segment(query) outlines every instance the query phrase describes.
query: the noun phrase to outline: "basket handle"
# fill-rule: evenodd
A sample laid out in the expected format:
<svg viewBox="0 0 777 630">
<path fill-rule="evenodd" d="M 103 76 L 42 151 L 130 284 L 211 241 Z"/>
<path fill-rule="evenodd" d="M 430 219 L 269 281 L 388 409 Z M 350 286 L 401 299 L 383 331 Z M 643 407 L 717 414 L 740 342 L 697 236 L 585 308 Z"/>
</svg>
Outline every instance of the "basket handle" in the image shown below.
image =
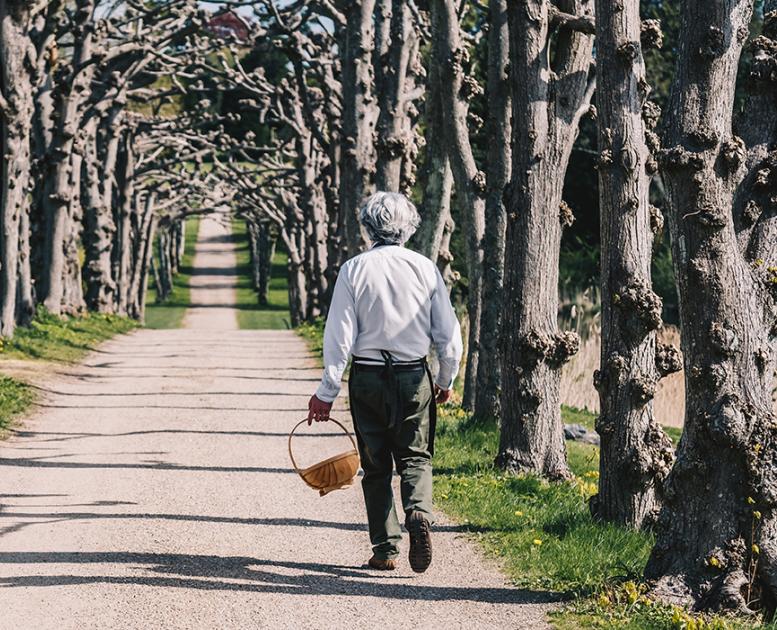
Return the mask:
<svg viewBox="0 0 777 630">
<path fill-rule="evenodd" d="M 291 461 L 295 471 L 299 474 L 300 470 L 297 465 L 292 452 L 292 439 L 296 430 L 303 424 L 308 422 L 307 417 L 295 425 L 289 435 L 288 442 L 288 450 Z M 333 422 L 340 427 L 352 443 L 354 449 L 357 449 L 357 445 L 353 437 L 344 425 L 335 419 L 330 417 L 329 421 Z"/>
</svg>

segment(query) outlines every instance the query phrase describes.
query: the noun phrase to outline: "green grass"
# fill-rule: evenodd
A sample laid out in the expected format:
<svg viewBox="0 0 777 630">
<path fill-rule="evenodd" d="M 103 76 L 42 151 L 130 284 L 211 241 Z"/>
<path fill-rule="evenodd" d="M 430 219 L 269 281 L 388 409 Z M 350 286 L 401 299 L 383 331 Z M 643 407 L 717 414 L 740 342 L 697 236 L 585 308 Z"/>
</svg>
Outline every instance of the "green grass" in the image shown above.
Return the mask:
<svg viewBox="0 0 777 630">
<path fill-rule="evenodd" d="M 109 315 L 90 313 L 82 317 L 59 318 L 40 310 L 29 327 L 19 327 L 12 338 L 3 340 L 1 357 L 20 359 L 34 359 L 61 362 L 77 362 L 100 343 L 109 339 L 115 335 L 127 332 L 137 327 L 137 322 L 127 318 Z"/>
<path fill-rule="evenodd" d="M 0 370 L 3 359 L 34 360 L 69 363 L 78 361 L 99 344 L 118 334 L 128 332 L 137 327 L 137 322 L 123 317 L 90 313 L 82 317 L 55 317 L 41 308 L 29 326 L 17 328 L 12 338 L 0 340 Z M 21 415 L 33 404 L 35 398 L 32 388 L 25 383 L 5 375 L 0 375 L 0 437 L 4 436 L 5 431 L 11 426 L 15 418 Z"/>
<path fill-rule="evenodd" d="M 29 408 L 34 401 L 34 396 L 30 387 L 24 383 L 7 376 L 0 376 L 0 438 L 4 435 L 5 431 L 11 427 L 15 419 Z"/>
<path fill-rule="evenodd" d="M 240 219 L 232 222 L 233 237 L 236 247 L 238 274 L 236 294 L 238 325 L 240 329 L 290 329 L 287 276 L 287 256 L 285 252 L 276 251 L 272 265 L 267 305 L 259 305 L 256 293 L 253 288 L 251 277 L 251 263 L 246 223 Z"/>
<path fill-rule="evenodd" d="M 190 281 L 193 268 L 193 259 L 200 219 L 199 215 L 186 218 L 184 255 L 182 259 L 178 274 L 173 278 L 173 290 L 168 300 L 163 303 L 157 303 L 157 291 L 152 276 L 146 300 L 145 327 L 155 329 L 165 329 L 178 328 L 182 326 L 186 311 L 190 304 Z"/>
</svg>

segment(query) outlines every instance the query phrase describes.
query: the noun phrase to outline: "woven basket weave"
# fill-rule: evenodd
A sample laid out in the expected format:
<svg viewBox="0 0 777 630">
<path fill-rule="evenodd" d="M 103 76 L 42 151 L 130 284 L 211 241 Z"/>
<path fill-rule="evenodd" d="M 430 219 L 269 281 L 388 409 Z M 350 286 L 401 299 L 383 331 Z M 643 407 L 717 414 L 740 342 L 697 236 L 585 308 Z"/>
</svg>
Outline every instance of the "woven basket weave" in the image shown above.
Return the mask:
<svg viewBox="0 0 777 630">
<path fill-rule="evenodd" d="M 289 435 L 288 444 L 289 455 L 294 469 L 308 486 L 318 491 L 321 497 L 331 492 L 349 486 L 353 483 L 359 468 L 360 462 L 356 444 L 352 436 L 344 426 L 336 420 L 330 417 L 330 420 L 340 427 L 351 441 L 352 449 L 331 457 L 304 469 L 298 467 L 293 455 L 292 446 L 292 439 L 298 427 L 306 423 L 307 419 L 302 420 L 294 427 Z"/>
</svg>

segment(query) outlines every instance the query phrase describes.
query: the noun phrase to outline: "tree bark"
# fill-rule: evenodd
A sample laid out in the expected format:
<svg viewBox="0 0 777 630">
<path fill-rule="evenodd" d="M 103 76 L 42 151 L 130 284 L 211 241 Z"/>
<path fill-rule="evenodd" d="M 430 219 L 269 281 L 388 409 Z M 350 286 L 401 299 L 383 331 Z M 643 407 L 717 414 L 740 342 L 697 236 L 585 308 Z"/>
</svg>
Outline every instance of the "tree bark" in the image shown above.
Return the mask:
<svg viewBox="0 0 777 630">
<path fill-rule="evenodd" d="M 447 223 L 451 220 L 451 201 L 453 178 L 446 143 L 445 124 L 442 107 L 441 96 L 442 86 L 440 76 L 441 69 L 438 63 L 431 63 L 428 71 L 426 95 L 424 103 L 426 153 L 422 176 L 424 183 L 422 203 L 419 208 L 422 220 L 418 230 L 411 240 L 412 245 L 421 253 L 437 263 L 444 248 L 443 259 L 448 255 L 448 247 L 442 248 Z"/>
<path fill-rule="evenodd" d="M 504 310 L 502 368 L 502 421 L 497 465 L 509 471 L 538 473 L 553 479 L 569 478 L 561 420 L 559 393 L 561 365 L 577 352 L 579 341 L 576 334 L 557 330 L 559 248 L 563 222 L 569 219 L 561 207 L 562 184 L 581 115 L 587 111 L 593 87 L 588 75 L 592 56 L 592 0 L 567 0 L 557 3 L 558 7 L 591 23 L 587 33 L 562 28 L 554 37 L 549 0 L 529 0 L 523 3 L 508 2 L 513 121 L 512 179 L 507 207 L 504 301 L 511 306 Z"/>
<path fill-rule="evenodd" d="M 372 190 L 375 165 L 373 136 L 377 114 L 373 92 L 374 87 L 372 57 L 375 36 L 373 22 L 374 0 L 347 0 L 342 3 L 346 21 L 342 39 L 339 43 L 341 60 L 342 108 L 342 142 L 340 188 L 340 211 L 344 219 L 347 252 L 349 257 L 357 254 L 364 246 L 365 238 L 358 220 L 359 205 Z"/>
<path fill-rule="evenodd" d="M 488 110 L 487 128 L 489 141 L 486 175 L 485 224 L 483 247 L 483 277 L 480 340 L 480 352 L 477 371 L 477 388 L 473 417 L 478 421 L 497 420 L 500 416 L 501 369 L 499 355 L 500 331 L 503 307 L 503 285 L 506 214 L 503 200 L 506 185 L 509 180 L 511 165 L 510 87 L 507 75 L 509 60 L 509 35 L 506 0 L 489 0 L 489 11 L 487 96 Z"/>
<path fill-rule="evenodd" d="M 777 344 L 777 245 L 773 191 L 777 179 L 775 90 L 774 75 L 777 28 L 777 2 L 765 2 L 763 35 L 753 42 L 753 107 L 744 107 L 736 136 L 732 130 L 737 70 L 743 45 L 748 35 L 753 6 L 752 0 L 727 0 L 712 7 L 701 0 L 689 0 L 683 3 L 678 61 L 665 126 L 660 164 L 666 188 L 674 267 L 678 283 L 686 384 L 685 426 L 675 465 L 667 479 L 665 503 L 658 522 L 656 543 L 646 569 L 646 577 L 655 580 L 654 595 L 701 609 L 721 609 L 746 612 L 759 607 L 773 615 L 777 601 L 777 448 L 772 400 Z"/>
<path fill-rule="evenodd" d="M 464 384 L 463 408 L 474 409 L 479 351 L 483 249 L 482 242 L 485 226 L 485 174 L 477 168 L 469 139 L 469 131 L 467 123 L 468 101 L 480 89 L 473 77 L 465 76 L 465 65 L 468 59 L 468 51 L 462 41 L 455 0 L 433 0 L 432 5 L 433 63 L 440 65 L 440 88 L 442 111 L 447 132 L 446 143 L 456 186 L 457 198 L 464 217 L 467 236 L 468 289 L 467 302 L 469 321 L 467 360 Z"/>
<path fill-rule="evenodd" d="M 69 214 L 74 191 L 72 187 L 72 156 L 74 144 L 81 120 L 81 109 L 93 72 L 94 64 L 88 63 L 91 59 L 94 24 L 94 0 L 79 0 L 75 11 L 74 44 L 72 71 L 61 77 L 56 87 L 58 103 L 51 145 L 47 155 L 53 163 L 53 173 L 47 181 L 43 200 L 46 216 L 46 224 L 42 296 L 42 302 L 51 313 L 59 315 L 65 310 L 78 310 L 79 304 L 65 304 L 65 290 L 69 289 L 72 296 L 78 298 L 73 283 L 73 263 L 78 260 L 72 256 L 72 238 L 74 229 Z"/>
<path fill-rule="evenodd" d="M 606 0 L 596 0 L 597 50 L 597 101 L 601 230 L 601 284 L 602 292 L 600 368 L 594 376 L 600 399 L 600 413 L 596 425 L 601 441 L 599 494 L 591 499 L 592 513 L 599 518 L 638 529 L 655 523 L 661 500 L 661 487 L 673 462 L 673 450 L 670 442 L 653 415 L 653 397 L 660 376 L 657 364 L 656 331 L 661 325 L 662 300 L 651 290 L 652 231 L 648 193 L 655 162 L 647 146 L 642 111 L 648 95 L 640 40 L 641 24 L 638 0 L 626 0 L 618 7 Z"/>
<path fill-rule="evenodd" d="M 413 25 L 413 20 L 408 4 L 402 0 L 383 0 L 379 5 L 381 18 L 379 25 L 387 18 L 390 25 L 389 42 L 385 47 L 376 44 L 378 54 L 375 66 L 377 99 L 378 107 L 376 150 L 377 156 L 375 182 L 378 190 L 397 192 L 403 188 L 402 175 L 403 162 L 414 153 L 414 139 L 408 110 L 414 104 L 411 92 L 414 85 L 409 71 L 418 37 Z M 386 7 L 390 8 L 386 17 Z"/>
<path fill-rule="evenodd" d="M 127 132 L 124 137 L 122 155 L 122 170 L 121 187 L 119 196 L 117 241 L 114 262 L 118 297 L 117 310 L 119 314 L 124 315 L 128 314 L 130 276 L 131 272 L 131 257 L 133 248 L 132 217 L 134 207 L 135 189 L 135 160 L 134 137 L 132 132 Z"/>
<path fill-rule="evenodd" d="M 28 34 L 30 16 L 29 7 L 23 2 L 8 0 L 0 0 L 0 59 L 2 63 L 0 91 L 2 95 L 2 111 L 0 111 L 2 148 L 0 182 L 0 220 L 2 224 L 0 231 L 0 336 L 9 337 L 13 335 L 17 321 L 17 298 L 20 267 L 19 249 L 20 237 L 20 225 L 27 221 L 29 213 L 30 136 L 33 102 L 31 78 L 25 62 L 28 50 L 31 45 Z"/>
<path fill-rule="evenodd" d="M 91 119 L 86 128 L 86 151 L 85 168 L 86 180 L 84 188 L 84 211 L 85 217 L 84 236 L 85 262 L 83 271 L 86 288 L 86 303 L 90 310 L 102 313 L 113 313 L 116 309 L 116 285 L 112 272 L 112 253 L 116 228 L 113 218 L 111 205 L 105 205 L 106 196 L 103 187 L 111 184 L 104 184 L 104 180 L 113 178 L 113 172 L 103 167 L 98 146 L 97 127 L 98 119 Z"/>
</svg>

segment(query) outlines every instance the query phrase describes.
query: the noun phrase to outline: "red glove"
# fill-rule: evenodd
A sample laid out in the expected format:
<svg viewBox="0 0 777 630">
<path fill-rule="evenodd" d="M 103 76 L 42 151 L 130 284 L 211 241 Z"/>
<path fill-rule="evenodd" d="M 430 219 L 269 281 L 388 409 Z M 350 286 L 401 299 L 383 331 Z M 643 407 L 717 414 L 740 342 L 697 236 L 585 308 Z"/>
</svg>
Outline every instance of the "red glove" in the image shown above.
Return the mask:
<svg viewBox="0 0 777 630">
<path fill-rule="evenodd" d="M 317 422 L 328 421 L 331 408 L 332 408 L 332 403 L 322 401 L 314 395 L 310 399 L 309 404 L 308 425 L 310 426 L 314 420 Z"/>
</svg>

